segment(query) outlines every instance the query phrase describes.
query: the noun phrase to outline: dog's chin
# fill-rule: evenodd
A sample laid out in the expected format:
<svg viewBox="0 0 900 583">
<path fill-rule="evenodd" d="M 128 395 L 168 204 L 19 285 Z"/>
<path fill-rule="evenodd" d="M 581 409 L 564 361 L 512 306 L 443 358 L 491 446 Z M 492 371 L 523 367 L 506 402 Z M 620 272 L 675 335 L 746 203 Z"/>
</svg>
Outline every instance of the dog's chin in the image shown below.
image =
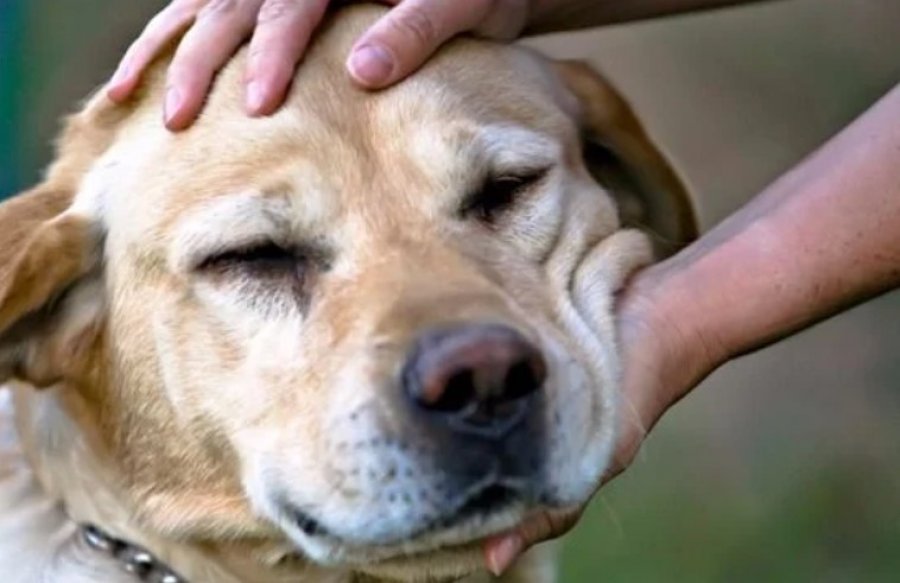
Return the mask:
<svg viewBox="0 0 900 583">
<path fill-rule="evenodd" d="M 305 559 L 322 566 L 400 581 L 438 581 L 459 578 L 485 569 L 483 543 L 488 538 L 514 529 L 535 513 L 577 506 L 557 488 L 551 488 L 555 495 L 551 495 L 544 489 L 520 480 L 506 481 L 491 480 L 469 490 L 449 512 L 438 520 L 409 521 L 394 528 L 379 528 L 377 535 L 370 531 L 358 532 L 325 515 L 311 516 L 287 502 L 284 496 L 267 497 L 267 501 L 276 503 L 268 507 L 269 513 Z M 575 497 L 576 501 L 586 499 L 590 492 L 586 490 Z M 370 515 L 368 524 L 378 520 L 378 515 Z M 376 509 L 365 508 L 367 514 Z"/>
<path fill-rule="evenodd" d="M 407 538 L 384 544 L 355 544 L 325 532 L 312 535 L 289 528 L 285 530 L 307 557 L 319 564 L 350 569 L 373 576 L 399 580 L 436 580 L 457 578 L 484 568 L 482 544 L 485 538 L 511 529 L 520 524 L 529 512 L 528 504 L 512 501 L 500 508 L 486 512 L 461 513 L 458 517 L 452 517 L 441 525 L 429 527 Z"/>
<path fill-rule="evenodd" d="M 481 539 L 457 546 L 441 547 L 411 555 L 401 555 L 391 558 L 360 563 L 353 568 L 358 572 L 379 579 L 402 581 L 453 581 L 484 570 L 485 566 L 481 544 Z"/>
</svg>

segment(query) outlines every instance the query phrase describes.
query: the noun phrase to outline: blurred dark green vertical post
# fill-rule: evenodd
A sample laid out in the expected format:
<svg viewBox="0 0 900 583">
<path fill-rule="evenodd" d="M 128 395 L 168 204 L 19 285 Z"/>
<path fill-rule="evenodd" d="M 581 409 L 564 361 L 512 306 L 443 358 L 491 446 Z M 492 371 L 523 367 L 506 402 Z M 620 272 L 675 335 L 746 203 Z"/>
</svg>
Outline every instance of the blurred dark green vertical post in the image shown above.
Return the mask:
<svg viewBox="0 0 900 583">
<path fill-rule="evenodd" d="M 18 95 L 16 89 L 18 75 L 21 64 L 18 52 L 20 32 L 23 28 L 22 15 L 22 0 L 0 0 L 0 199 L 13 193 L 19 186 L 18 160 L 16 154 L 15 142 Z"/>
</svg>

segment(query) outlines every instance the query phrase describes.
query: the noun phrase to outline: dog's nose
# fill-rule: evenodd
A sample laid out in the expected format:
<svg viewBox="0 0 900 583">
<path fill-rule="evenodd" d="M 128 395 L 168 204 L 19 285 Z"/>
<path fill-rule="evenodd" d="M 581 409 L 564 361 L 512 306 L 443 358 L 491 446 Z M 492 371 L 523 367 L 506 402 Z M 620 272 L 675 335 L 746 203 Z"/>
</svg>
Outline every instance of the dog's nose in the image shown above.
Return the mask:
<svg viewBox="0 0 900 583">
<path fill-rule="evenodd" d="M 506 326 L 477 324 L 457 326 L 428 332 L 417 340 L 403 374 L 404 389 L 416 405 L 459 432 L 497 438 L 501 437 L 522 419 L 533 400 L 528 398 L 540 389 L 546 379 L 546 364 L 539 350 L 518 332 Z"/>
</svg>

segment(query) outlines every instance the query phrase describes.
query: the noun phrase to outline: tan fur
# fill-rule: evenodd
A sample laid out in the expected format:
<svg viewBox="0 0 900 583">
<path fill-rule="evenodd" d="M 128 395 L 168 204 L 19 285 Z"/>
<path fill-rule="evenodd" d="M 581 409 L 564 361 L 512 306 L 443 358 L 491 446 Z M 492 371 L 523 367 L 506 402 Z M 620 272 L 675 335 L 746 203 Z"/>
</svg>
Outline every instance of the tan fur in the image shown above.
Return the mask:
<svg viewBox="0 0 900 583">
<path fill-rule="evenodd" d="M 0 475 L 0 492 L 14 479 L 38 486 L 54 518 L 42 526 L 0 506 L 0 532 L 57 533 L 33 549 L 25 581 L 128 581 L 77 543 L 70 525 L 87 520 L 149 549 L 194 582 L 419 580 L 467 575 L 480 569 L 479 539 L 520 522 L 528 508 L 519 507 L 476 523 L 405 540 L 403 533 L 421 519 L 421 499 L 407 507 L 387 502 L 385 491 L 432 487 L 438 479 L 414 451 L 422 438 L 392 410 L 391 387 L 413 337 L 426 328 L 458 321 L 490 321 L 512 325 L 541 346 L 550 366 L 546 415 L 553 432 L 544 481 L 559 504 L 582 504 L 603 470 L 612 446 L 618 372 L 612 313 L 613 296 L 630 274 L 650 260 L 647 238 L 620 227 L 611 197 L 593 182 L 581 158 L 580 135 L 585 128 L 625 146 L 622 161 L 674 210 L 688 208 L 680 183 L 620 97 L 599 76 L 563 74 L 536 55 L 521 49 L 468 40 L 451 43 L 418 75 L 393 89 L 373 94 L 352 87 L 341 67 L 350 43 L 381 9 L 355 6 L 332 20 L 303 62 L 286 107 L 270 118 L 251 120 L 241 111 L 242 54 L 220 75 L 200 121 L 188 132 L 170 135 L 159 122 L 164 63 L 152 70 L 137 99 L 117 107 L 98 94 L 70 121 L 44 185 L 0 206 L 0 373 L 46 389 L 15 387 L 17 423 L 28 462 L 8 462 L 10 479 Z M 458 207 L 489 166 L 552 166 L 545 179 L 492 228 L 459 216 Z M 302 251 L 308 259 L 304 279 L 204 272 L 198 266 L 209 255 L 258 242 L 261 237 Z M 344 529 L 344 539 L 313 540 L 298 531 L 274 508 L 274 491 L 317 510 L 331 529 Z M 524 562 L 508 581 L 546 581 L 546 573 Z M 0 544 L 0 572 L 12 573 L 21 563 L 7 544 Z M 594 111 L 605 103 L 614 105 L 600 124 Z M 690 236 L 693 226 L 680 217 L 681 235 Z"/>
</svg>

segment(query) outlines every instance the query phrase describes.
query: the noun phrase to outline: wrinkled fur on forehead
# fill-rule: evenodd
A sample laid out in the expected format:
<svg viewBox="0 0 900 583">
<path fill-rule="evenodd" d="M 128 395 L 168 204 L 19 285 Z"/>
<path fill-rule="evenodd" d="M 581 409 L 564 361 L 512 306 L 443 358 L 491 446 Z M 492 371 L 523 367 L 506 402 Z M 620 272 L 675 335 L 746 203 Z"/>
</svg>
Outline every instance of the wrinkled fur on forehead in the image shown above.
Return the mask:
<svg viewBox="0 0 900 583">
<path fill-rule="evenodd" d="M 79 162 L 63 164 L 68 181 L 79 181 L 92 159 L 100 161 L 93 173 L 102 184 L 103 166 L 124 165 L 128 168 L 110 170 L 117 183 L 95 194 L 97 206 L 106 211 L 105 199 L 116 197 L 116 189 L 141 190 L 143 196 L 124 205 L 113 202 L 108 207 L 128 215 L 128 232 L 111 232 L 110 236 L 128 241 L 141 240 L 141 251 L 152 263 L 162 261 L 173 223 L 190 209 L 260 179 L 264 194 L 276 194 L 302 170 L 310 193 L 307 204 L 314 204 L 317 192 L 325 202 L 324 211 L 366 205 L 365 213 L 382 213 L 392 219 L 409 213 L 383 210 L 373 200 L 403 204 L 403 197 L 382 197 L 378 191 L 404 189 L 411 195 L 428 189 L 458 187 L 449 175 L 445 185 L 427 184 L 419 169 L 403 162 L 409 148 L 428 147 L 439 138 L 447 144 L 464 144 L 478 128 L 460 123 L 444 125 L 451 111 L 460 110 L 479 124 L 519 123 L 567 143 L 567 163 L 576 164 L 578 135 L 570 114 L 575 110 L 574 98 L 563 89 L 544 59 L 517 47 L 504 47 L 470 39 L 456 41 L 441 51 L 423 70 L 398 87 L 375 93 L 359 89 L 347 78 L 342 59 L 358 33 L 382 11 L 376 6 L 355 6 L 339 19 L 340 26 L 325 26 L 303 62 L 316 65 L 299 67 L 288 101 L 273 117 L 249 120 L 243 110 L 243 74 L 245 54 L 241 52 L 219 75 L 203 112 L 191 130 L 173 136 L 162 127 L 160 108 L 165 89 L 165 56 L 147 73 L 138 94 L 123 106 L 115 106 L 99 93 L 70 121 L 60 153 L 60 159 L 77 158 Z M 167 172 L 152 184 L 136 183 L 127 176 L 147 176 L 163 165 Z M 346 161 L 337 172 L 316 177 L 316 170 L 331 167 L 335 152 Z M 410 139 L 410 129 L 419 126 L 423 144 Z M 107 221 L 112 229 L 125 222 L 117 215 Z M 370 191 L 364 198 L 358 191 L 360 185 Z M 214 168 L 207 163 L 210 158 L 221 161 Z"/>
<path fill-rule="evenodd" d="M 152 238 L 162 242 L 172 221 L 194 204 L 225 193 L 210 190 L 209 186 L 240 182 L 260 170 L 283 177 L 270 180 L 266 187 L 277 192 L 280 180 L 290 180 L 296 157 L 282 156 L 303 144 L 328 143 L 333 149 L 303 148 L 308 167 L 329 167 L 320 155 L 344 148 L 354 161 L 344 165 L 338 175 L 323 178 L 342 182 L 330 185 L 329 196 L 350 196 L 348 202 L 366 199 L 340 187 L 367 184 L 376 198 L 378 186 L 369 180 L 387 165 L 411 189 L 421 178 L 415 169 L 400 165 L 405 150 L 419 145 L 399 136 L 394 128 L 425 123 L 421 132 L 429 138 L 468 140 L 474 128 L 440 125 L 452 110 L 461 110 L 481 123 L 520 123 L 566 143 L 566 165 L 580 166 L 578 141 L 583 137 L 603 147 L 595 178 L 612 177 L 610 192 L 619 200 L 626 223 L 647 227 L 677 247 L 696 237 L 695 217 L 683 184 L 660 153 L 652 146 L 637 118 L 614 88 L 586 66 L 569 63 L 558 65 L 523 47 L 504 47 L 471 39 L 460 39 L 443 48 L 423 69 L 400 86 L 372 94 L 350 82 L 343 61 L 355 38 L 383 11 L 383 7 L 355 5 L 325 25 L 303 61 L 316 64 L 299 68 L 286 104 L 272 118 L 248 120 L 243 108 L 244 50 L 218 75 L 207 104 L 196 125 L 183 134 L 172 135 L 161 126 L 160 104 L 164 98 L 166 65 L 172 54 L 164 54 L 146 74 L 138 93 L 124 105 L 114 105 L 100 91 L 78 114 L 70 118 L 59 142 L 59 153 L 44 188 L 59 189 L 61 198 L 70 197 L 90 168 L 115 143 L 131 143 L 134 147 L 114 154 L 107 163 L 164 163 L 170 183 L 161 190 L 178 188 L 180 196 L 161 205 L 148 193 L 144 207 L 132 213 L 154 221 Z M 198 176 L 194 169 L 212 156 L 223 162 Z M 178 141 L 178 159 L 160 155 Z M 631 168 L 607 164 L 609 151 Z M 586 162 L 592 174 L 595 170 L 589 148 Z M 229 156 L 239 141 L 242 152 L 239 157 Z M 168 214 L 168 219 L 153 219 L 160 213 Z M 248 150 L 264 158 L 246 156 Z M 140 223 L 132 218 L 132 231 Z"/>
</svg>

